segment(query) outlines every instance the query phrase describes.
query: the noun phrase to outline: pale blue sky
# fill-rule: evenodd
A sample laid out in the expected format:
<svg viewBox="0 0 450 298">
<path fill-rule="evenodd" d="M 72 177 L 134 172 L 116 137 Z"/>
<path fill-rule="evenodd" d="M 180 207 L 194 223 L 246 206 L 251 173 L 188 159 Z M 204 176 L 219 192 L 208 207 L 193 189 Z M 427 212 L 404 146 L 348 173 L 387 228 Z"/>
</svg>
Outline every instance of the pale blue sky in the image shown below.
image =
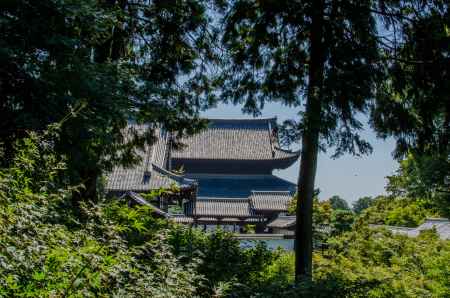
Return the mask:
<svg viewBox="0 0 450 298">
<path fill-rule="evenodd" d="M 324 154 L 322 152 L 319 156 L 316 181 L 316 185 L 321 191 L 319 198 L 324 199 L 328 198 L 334 195 L 338 195 L 345 199 L 350 203 L 362 196 L 374 196 L 385 193 L 386 176 L 391 175 L 397 167 L 397 163 L 392 157 L 391 153 L 394 148 L 395 142 L 391 140 L 384 141 L 376 138 L 375 134 L 369 129 L 362 133 L 366 140 L 370 142 L 374 149 L 372 154 L 358 158 L 350 155 L 345 155 L 337 159 L 331 159 L 332 150 Z M 209 118 L 249 118 L 252 116 L 241 113 L 241 107 L 237 106 L 221 104 L 216 108 L 206 111 L 202 115 Z M 293 108 L 286 107 L 276 103 L 268 103 L 262 113 L 262 118 L 277 117 L 279 122 L 291 118 L 295 118 L 297 110 Z M 275 174 L 292 182 L 296 182 L 298 176 L 299 162 L 297 161 L 294 165 L 287 169 L 275 172 Z"/>
</svg>

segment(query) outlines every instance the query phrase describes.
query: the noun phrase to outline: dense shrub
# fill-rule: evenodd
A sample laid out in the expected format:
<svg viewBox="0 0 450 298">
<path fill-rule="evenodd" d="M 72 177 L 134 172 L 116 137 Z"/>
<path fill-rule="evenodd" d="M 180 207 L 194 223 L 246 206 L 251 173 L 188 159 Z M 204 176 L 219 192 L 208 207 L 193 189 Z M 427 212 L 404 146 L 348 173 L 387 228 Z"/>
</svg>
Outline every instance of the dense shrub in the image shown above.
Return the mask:
<svg viewBox="0 0 450 298">
<path fill-rule="evenodd" d="M 344 292 L 353 297 L 450 297 L 450 242 L 441 240 L 432 230 L 416 238 L 408 238 L 407 236 L 395 235 L 385 229 L 374 229 L 362 228 L 330 240 L 330 249 L 323 254 L 316 254 L 315 259 L 315 280 L 320 283 L 335 281 Z"/>
<path fill-rule="evenodd" d="M 266 268 L 265 274 L 267 283 L 265 287 L 253 289 L 258 297 L 395 297 L 450 297 L 450 241 L 440 240 L 433 231 L 428 231 L 416 238 L 410 238 L 399 235 L 393 235 L 390 231 L 383 229 L 370 229 L 366 227 L 342 234 L 337 237 L 329 239 L 329 249 L 322 252 L 315 252 L 313 258 L 314 279 L 310 282 L 304 282 L 293 286 L 294 257 L 292 253 L 285 253 Z"/>
<path fill-rule="evenodd" d="M 363 196 L 365 197 L 361 197 L 353 203 L 353 211 L 357 214 L 359 214 L 364 210 L 370 207 L 374 202 L 374 198 L 373 198 L 369 196 Z"/>
<path fill-rule="evenodd" d="M 430 205 L 428 201 L 416 198 L 388 197 L 381 196 L 376 198 L 372 206 L 364 210 L 361 215 L 359 221 L 369 224 L 381 224 L 414 227 L 419 225 L 428 217 L 438 216 L 437 211 Z"/>
<path fill-rule="evenodd" d="M 84 215 L 82 221 L 71 212 L 70 197 L 72 192 L 70 188 L 60 188 L 57 182 L 63 163 L 53 156 L 47 141 L 32 134 L 29 138 L 20 142 L 17 155 L 11 168 L 0 170 L 0 296 L 7 297 L 90 297 L 105 296 L 192 297 L 202 279 L 195 270 L 195 261 L 184 265 L 177 259 L 164 239 L 168 238 L 168 231 L 155 221 L 146 219 L 145 225 L 140 227 L 134 219 L 144 210 L 134 211 L 104 204 L 96 205 L 82 205 Z M 148 232 L 144 241 L 135 240 L 137 231 Z"/>
</svg>

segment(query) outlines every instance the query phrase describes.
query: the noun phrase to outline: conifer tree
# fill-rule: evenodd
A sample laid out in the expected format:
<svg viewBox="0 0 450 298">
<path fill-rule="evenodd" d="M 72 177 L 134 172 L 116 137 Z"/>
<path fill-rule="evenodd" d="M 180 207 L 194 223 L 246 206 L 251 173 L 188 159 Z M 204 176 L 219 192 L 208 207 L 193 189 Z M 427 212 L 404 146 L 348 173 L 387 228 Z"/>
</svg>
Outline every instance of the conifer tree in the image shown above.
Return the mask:
<svg viewBox="0 0 450 298">
<path fill-rule="evenodd" d="M 372 113 L 372 123 L 380 138 L 393 137 L 397 140 L 395 155 L 401 161 L 398 174 L 390 178 L 388 189 L 397 194 L 400 190 L 409 196 L 429 198 L 440 207 L 442 213 L 448 215 L 450 202 L 450 83 L 450 20 L 449 1 L 387 1 L 384 8 L 385 12 L 383 20 L 387 30 L 396 33 L 379 41 L 384 51 L 389 78 L 378 89 L 377 100 Z"/>
<path fill-rule="evenodd" d="M 409 151 L 420 155 L 429 154 L 443 155 L 447 157 L 449 153 L 450 125 L 450 19 L 449 2 L 444 0 L 432 1 L 425 1 L 414 0 L 410 1 L 386 1 L 384 23 L 387 29 L 395 34 L 380 40 L 380 45 L 384 50 L 389 79 L 378 89 L 377 100 L 372 116 L 372 122 L 379 135 L 384 138 L 391 136 L 397 140 L 396 156 L 400 158 L 405 156 Z"/>
<path fill-rule="evenodd" d="M 317 161 L 319 150 L 334 146 L 336 150 L 335 157 L 347 152 L 354 154 L 364 154 L 371 151 L 370 145 L 359 136 L 358 132 L 363 126 L 356 116 L 360 113 L 367 113 L 371 102 L 375 95 L 375 85 L 384 77 L 379 62 L 376 21 L 372 11 L 373 1 L 329 0 L 299 1 L 244 1 L 233 1 L 226 14 L 223 40 L 232 61 L 226 70 L 223 83 L 225 100 L 243 104 L 244 111 L 257 114 L 268 100 L 278 101 L 298 111 L 298 118 L 286 122 L 284 127 L 291 141 L 300 141 L 302 146 L 298 184 L 298 195 L 296 237 L 296 277 L 310 277 L 312 270 L 312 210 Z"/>
<path fill-rule="evenodd" d="M 11 158 L 14 140 L 24 136 L 27 130 L 41 131 L 50 123 L 58 122 L 72 114 L 61 126 L 60 136 L 55 146 L 59 153 L 66 156 L 69 176 L 72 184 L 85 184 L 85 189 L 77 199 L 95 199 L 99 178 L 105 170 L 111 169 L 116 164 L 129 165 L 136 159 L 132 149 L 154 141 L 153 130 L 159 125 L 179 135 L 192 133 L 203 125 L 197 114 L 205 105 L 208 91 L 205 67 L 213 58 L 211 48 L 211 34 L 207 26 L 209 22 L 204 1 L 155 1 L 139 0 L 135 1 L 119 0 L 81 1 L 44 0 L 40 1 L 19 0 L 0 2 L 0 140 L 5 147 L 6 158 L 0 162 L 7 163 Z M 122 132 L 129 120 L 149 123 L 150 130 L 143 136 L 137 136 L 128 140 L 123 139 Z"/>
</svg>

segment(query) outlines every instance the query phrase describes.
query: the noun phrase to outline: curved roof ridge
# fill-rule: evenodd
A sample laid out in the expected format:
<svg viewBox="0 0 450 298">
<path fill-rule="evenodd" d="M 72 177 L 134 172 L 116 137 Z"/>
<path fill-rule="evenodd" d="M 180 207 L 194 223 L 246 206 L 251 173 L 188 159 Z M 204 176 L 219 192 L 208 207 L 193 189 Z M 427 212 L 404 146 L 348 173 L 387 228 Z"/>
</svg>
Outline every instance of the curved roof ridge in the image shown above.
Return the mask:
<svg viewBox="0 0 450 298">
<path fill-rule="evenodd" d="M 269 222 L 268 221 L 267 227 L 272 228 L 289 228 L 294 226 L 296 222 L 296 216 L 286 216 L 278 215 L 278 216 Z"/>
<path fill-rule="evenodd" d="M 154 205 L 150 203 L 140 195 L 140 194 L 133 191 L 127 191 L 126 193 L 119 197 L 119 200 L 123 200 L 124 198 L 129 197 L 133 200 L 138 204 L 147 206 L 152 208 L 154 212 L 166 218 L 170 218 L 170 214 L 166 212 Z"/>
<path fill-rule="evenodd" d="M 172 159 L 179 160 L 194 160 L 217 161 L 221 160 L 244 161 L 265 161 L 265 166 L 274 169 L 283 169 L 288 167 L 293 164 L 300 155 L 300 151 L 294 152 L 280 148 L 278 138 L 275 127 L 276 125 L 276 116 L 271 118 L 251 119 L 208 119 L 210 123 L 207 129 L 200 131 L 199 133 L 181 140 L 185 145 L 183 149 L 171 151 Z"/>
<path fill-rule="evenodd" d="M 163 168 L 153 163 L 152 164 L 152 169 L 159 173 L 175 180 L 178 182 L 187 182 L 191 184 L 197 183 L 196 182 L 196 180 L 188 178 L 187 178 L 182 175 L 177 174 Z"/>
<path fill-rule="evenodd" d="M 275 152 L 273 159 L 276 160 L 283 161 L 285 166 L 280 168 L 286 168 L 290 166 L 297 161 L 300 156 L 302 150 L 294 151 L 283 149 L 277 146 L 274 146 L 274 154 Z"/>
<path fill-rule="evenodd" d="M 283 152 L 288 153 L 301 153 L 301 149 L 293 151 L 293 150 L 281 148 L 280 146 L 276 145 L 275 144 L 274 148 Z"/>
</svg>

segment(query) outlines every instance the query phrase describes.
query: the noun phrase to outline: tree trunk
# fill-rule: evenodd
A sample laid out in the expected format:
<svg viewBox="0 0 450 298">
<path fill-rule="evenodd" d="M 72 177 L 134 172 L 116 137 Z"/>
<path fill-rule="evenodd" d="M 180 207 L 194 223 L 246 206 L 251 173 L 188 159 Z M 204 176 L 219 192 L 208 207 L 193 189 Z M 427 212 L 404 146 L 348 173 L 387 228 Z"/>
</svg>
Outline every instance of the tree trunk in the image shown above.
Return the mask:
<svg viewBox="0 0 450 298">
<path fill-rule="evenodd" d="M 312 275 L 312 252 L 313 248 L 312 237 L 312 223 L 313 201 L 318 152 L 319 148 L 319 135 L 321 123 L 321 99 L 324 71 L 324 51 L 322 39 L 323 37 L 323 24 L 324 0 L 313 1 L 312 19 L 310 34 L 310 55 L 309 72 L 308 77 L 309 81 L 304 122 L 304 130 L 302 134 L 302 149 L 298 182 L 298 194 L 296 214 L 297 216 L 295 246 L 295 273 L 296 281 L 307 280 L 311 279 Z"/>
<path fill-rule="evenodd" d="M 109 60 L 113 61 L 117 61 L 125 55 L 127 38 L 129 37 L 123 28 L 124 24 L 123 20 L 113 28 L 111 37 L 101 45 L 96 47 L 94 53 L 94 61 L 97 63 L 104 63 Z M 88 167 L 80 170 L 79 171 L 80 178 L 85 188 L 80 191 L 80 193 L 74 193 L 72 196 L 72 204 L 76 207 L 78 207 L 80 201 L 89 201 L 96 202 L 98 198 L 97 182 L 101 174 L 101 169 L 93 169 Z M 125 12 L 125 9 L 128 1 L 124 0 L 107 0 L 103 1 L 100 1 L 100 4 L 109 9 L 111 9 L 117 6 Z"/>
<path fill-rule="evenodd" d="M 125 21 L 123 19 L 119 19 L 120 23 L 113 27 L 111 37 L 107 40 L 101 45 L 96 47 L 95 52 L 95 61 L 98 63 L 104 63 L 109 59 L 112 61 L 117 61 L 125 55 L 127 43 L 130 37 L 128 33 L 123 29 Z M 116 6 L 120 7 L 121 10 L 125 12 L 128 1 L 124 0 L 107 0 L 101 2 L 105 7 L 110 9 Z"/>
<path fill-rule="evenodd" d="M 84 188 L 79 191 L 81 192 L 74 192 L 72 195 L 72 204 L 75 209 L 79 208 L 81 201 L 85 201 L 96 202 L 98 201 L 97 182 L 100 175 L 98 170 L 90 170 L 86 169 L 81 171 L 80 174 Z M 73 184 L 78 184 L 79 182 L 77 181 Z"/>
</svg>

